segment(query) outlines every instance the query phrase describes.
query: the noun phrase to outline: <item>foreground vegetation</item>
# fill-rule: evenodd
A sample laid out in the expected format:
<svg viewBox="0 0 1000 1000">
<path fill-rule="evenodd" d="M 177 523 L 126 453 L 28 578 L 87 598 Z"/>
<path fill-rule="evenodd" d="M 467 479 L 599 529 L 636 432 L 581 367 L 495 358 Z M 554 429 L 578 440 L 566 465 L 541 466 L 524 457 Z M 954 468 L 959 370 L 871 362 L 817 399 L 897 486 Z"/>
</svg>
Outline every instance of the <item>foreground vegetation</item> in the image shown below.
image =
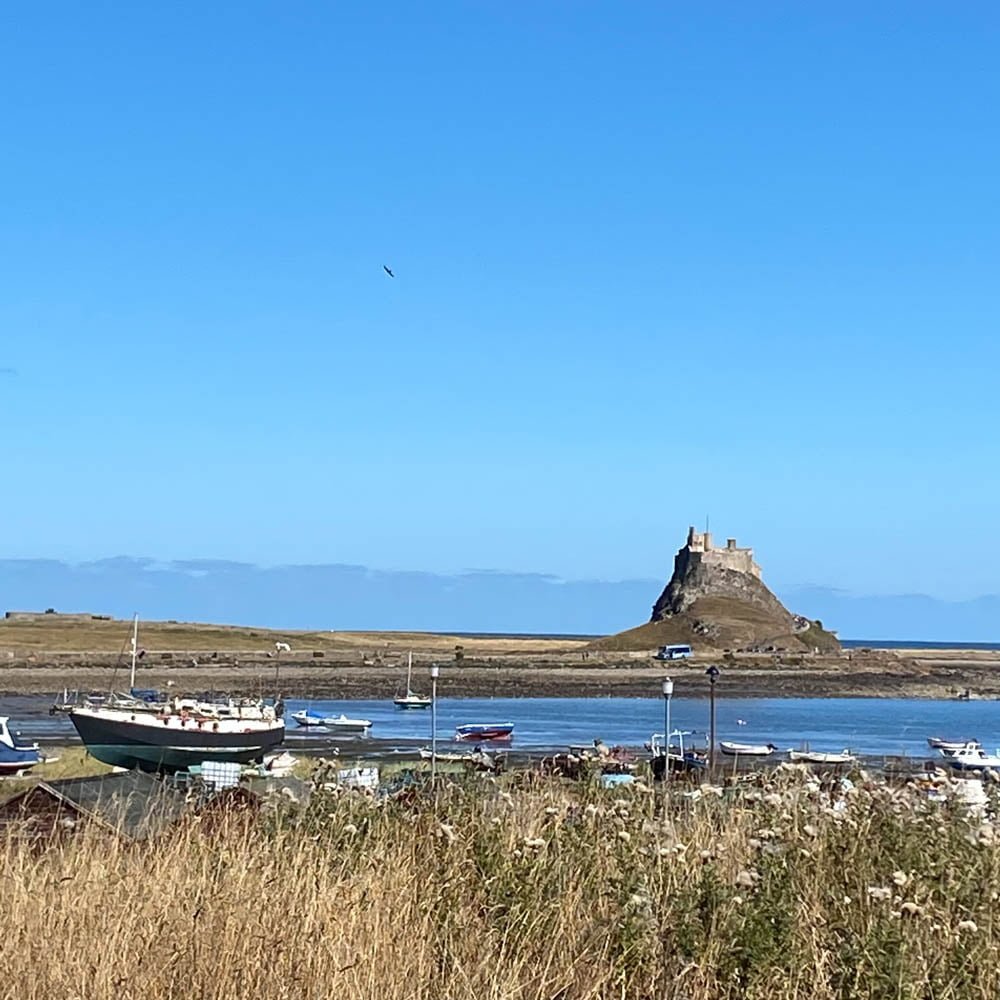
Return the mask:
<svg viewBox="0 0 1000 1000">
<path fill-rule="evenodd" d="M 506 785 L 489 779 L 382 800 L 317 791 L 304 809 L 281 798 L 259 815 L 219 814 L 173 827 L 154 842 L 132 846 L 91 829 L 60 844 L 30 845 L 10 835 L 0 849 L 6 918 L 0 949 L 4 997 L 157 1000 L 173 997 L 404 998 L 659 998 L 994 997 L 1000 994 L 1000 927 L 995 916 L 1000 883 L 1000 853 L 991 822 L 929 800 L 921 790 L 856 782 L 854 789 L 788 771 L 737 790 L 706 789 L 686 797 L 676 788 L 665 810 L 662 792 L 640 785 L 611 791 L 511 775 Z"/>
</svg>

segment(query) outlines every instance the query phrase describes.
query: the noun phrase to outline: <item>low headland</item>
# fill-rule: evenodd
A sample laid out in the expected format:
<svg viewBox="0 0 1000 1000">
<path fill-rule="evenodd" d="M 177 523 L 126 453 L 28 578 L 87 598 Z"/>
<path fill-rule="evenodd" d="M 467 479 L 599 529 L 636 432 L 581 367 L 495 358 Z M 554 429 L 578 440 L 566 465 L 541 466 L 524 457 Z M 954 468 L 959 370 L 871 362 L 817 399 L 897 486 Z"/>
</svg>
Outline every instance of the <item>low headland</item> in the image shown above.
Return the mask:
<svg viewBox="0 0 1000 1000">
<path fill-rule="evenodd" d="M 412 651 L 415 671 L 425 674 L 432 662 L 442 665 L 441 691 L 449 697 L 656 697 L 665 672 L 674 678 L 678 697 L 707 697 L 706 666 L 716 664 L 721 668 L 720 691 L 731 697 L 912 697 L 917 698 L 1000 697 L 1000 651 L 959 649 L 839 649 L 819 653 L 801 649 L 770 652 L 727 651 L 696 643 L 693 659 L 662 663 L 651 658 L 663 634 L 655 624 L 643 627 L 638 650 L 620 636 L 601 639 L 475 637 L 415 632 L 296 631 L 172 622 L 142 622 L 136 683 L 141 686 L 254 694 L 279 688 L 286 696 L 340 699 L 389 698 L 404 684 L 407 657 Z M 105 691 L 112 685 L 127 686 L 129 622 L 86 615 L 41 615 L 0 620 L 0 694 L 52 694 L 63 689 Z M 276 651 L 276 643 L 288 644 L 289 650 Z"/>
<path fill-rule="evenodd" d="M 670 673 L 679 697 L 708 697 L 705 669 L 712 663 L 723 670 L 720 690 L 730 697 L 835 697 L 1000 698 L 1000 652 L 984 650 L 846 649 L 824 624 L 787 609 L 767 587 L 753 552 L 730 538 L 721 547 L 692 527 L 675 557 L 673 571 L 644 624 L 604 637 L 478 636 L 416 632 L 356 631 L 298 631 L 166 621 L 141 623 L 137 684 L 148 687 L 222 691 L 248 695 L 279 690 L 288 697 L 343 699 L 384 699 L 400 691 L 407 658 L 412 654 L 417 675 L 435 662 L 443 667 L 441 693 L 448 697 L 657 697 L 662 676 Z M 130 624 L 100 615 L 11 612 L 0 623 L 0 694 L 50 694 L 67 689 L 99 691 L 124 684 Z M 693 658 L 666 663 L 652 659 L 658 646 L 685 643 L 694 649 Z"/>
</svg>

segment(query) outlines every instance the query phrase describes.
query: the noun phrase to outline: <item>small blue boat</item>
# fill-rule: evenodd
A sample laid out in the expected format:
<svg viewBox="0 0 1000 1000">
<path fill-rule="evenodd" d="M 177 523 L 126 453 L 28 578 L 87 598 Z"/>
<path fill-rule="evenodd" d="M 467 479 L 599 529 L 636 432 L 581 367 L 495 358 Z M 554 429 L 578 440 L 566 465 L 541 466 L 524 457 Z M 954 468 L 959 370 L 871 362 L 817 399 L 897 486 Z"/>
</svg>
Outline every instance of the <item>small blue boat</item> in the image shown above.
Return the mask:
<svg viewBox="0 0 1000 1000">
<path fill-rule="evenodd" d="M 41 754 L 37 743 L 26 745 L 18 744 L 8 725 L 9 719 L 5 717 L 0 717 L 0 774 L 17 774 L 41 763 Z"/>
<path fill-rule="evenodd" d="M 461 725 L 456 728 L 456 737 L 460 740 L 501 740 L 510 738 L 514 728 L 514 723 L 496 723 L 492 724 L 471 724 Z"/>
</svg>

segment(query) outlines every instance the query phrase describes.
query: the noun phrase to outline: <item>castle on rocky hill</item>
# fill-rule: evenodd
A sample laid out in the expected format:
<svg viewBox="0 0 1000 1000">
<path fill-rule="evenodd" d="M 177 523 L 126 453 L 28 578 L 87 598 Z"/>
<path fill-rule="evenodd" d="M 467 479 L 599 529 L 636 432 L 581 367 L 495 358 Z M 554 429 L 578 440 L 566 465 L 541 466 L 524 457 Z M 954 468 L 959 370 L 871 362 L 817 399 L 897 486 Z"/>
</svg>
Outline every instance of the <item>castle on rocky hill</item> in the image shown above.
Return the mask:
<svg viewBox="0 0 1000 1000">
<path fill-rule="evenodd" d="M 707 531 L 698 534 L 693 526 L 689 528 L 686 546 L 681 551 L 687 553 L 688 562 L 692 567 L 701 564 L 750 574 L 760 579 L 762 575 L 761 568 L 754 560 L 752 548 L 738 548 L 734 538 L 728 538 L 724 548 L 713 547 L 711 534 Z"/>
<path fill-rule="evenodd" d="M 710 532 L 699 533 L 690 527 L 685 545 L 675 555 L 673 575 L 653 608 L 651 621 L 659 621 L 686 610 L 700 597 L 722 597 L 757 606 L 792 627 L 793 617 L 762 581 L 761 567 L 755 562 L 752 548 L 738 548 L 734 538 L 728 538 L 725 547 L 713 546 Z"/>
</svg>

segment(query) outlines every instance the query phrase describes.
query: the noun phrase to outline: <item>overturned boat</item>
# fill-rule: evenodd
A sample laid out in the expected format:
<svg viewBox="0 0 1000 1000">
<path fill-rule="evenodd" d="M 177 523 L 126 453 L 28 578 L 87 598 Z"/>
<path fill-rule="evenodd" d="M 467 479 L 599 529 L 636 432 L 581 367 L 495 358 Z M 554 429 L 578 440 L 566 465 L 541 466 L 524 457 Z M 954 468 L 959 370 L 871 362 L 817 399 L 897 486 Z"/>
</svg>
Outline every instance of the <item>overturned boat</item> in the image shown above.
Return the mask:
<svg viewBox="0 0 1000 1000">
<path fill-rule="evenodd" d="M 492 724 L 467 724 L 456 727 L 456 740 L 503 740 L 511 738 L 515 723 L 494 723 Z"/>
<path fill-rule="evenodd" d="M 747 744 L 729 741 L 719 741 L 719 748 L 724 755 L 735 756 L 756 757 L 761 758 L 771 756 L 778 748 L 773 744 Z"/>
<path fill-rule="evenodd" d="M 839 752 L 829 752 L 806 750 L 788 750 L 789 761 L 804 763 L 833 765 L 853 763 L 858 759 L 846 749 Z"/>
</svg>

